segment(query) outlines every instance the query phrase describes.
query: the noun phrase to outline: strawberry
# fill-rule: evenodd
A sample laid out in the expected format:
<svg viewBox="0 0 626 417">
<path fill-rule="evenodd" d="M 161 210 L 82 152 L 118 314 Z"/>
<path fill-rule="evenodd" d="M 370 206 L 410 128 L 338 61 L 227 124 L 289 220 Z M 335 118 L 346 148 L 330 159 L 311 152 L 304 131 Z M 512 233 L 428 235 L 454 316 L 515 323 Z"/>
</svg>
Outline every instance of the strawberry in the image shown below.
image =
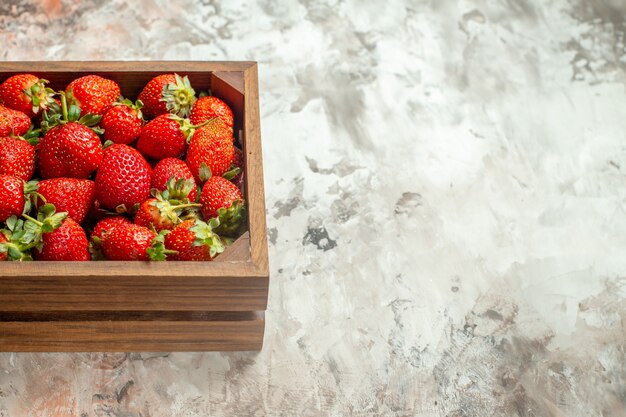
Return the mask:
<svg viewBox="0 0 626 417">
<path fill-rule="evenodd" d="M 205 165 L 210 171 L 211 175 L 221 176 L 230 168 L 234 158 L 234 148 L 232 131 L 219 119 L 214 119 L 205 126 L 198 128 L 193 135 L 187 153 L 186 162 L 198 183 L 203 182 L 209 175 L 205 174 L 201 175 L 201 168 Z"/>
<path fill-rule="evenodd" d="M 104 208 L 111 210 L 132 210 L 133 206 L 140 204 L 150 197 L 151 167 L 139 152 L 130 146 L 119 144 L 115 144 L 105 149 L 104 156 L 95 178 L 96 188 L 96 198 Z"/>
<path fill-rule="evenodd" d="M 196 219 L 197 220 L 186 220 L 180 224 L 165 236 L 165 246 L 168 250 L 178 252 L 167 258 L 176 261 L 209 261 L 224 251 L 224 245 L 220 238 L 212 229 L 219 223 L 213 218 L 209 223 Z"/>
<path fill-rule="evenodd" d="M 121 216 L 115 216 L 107 217 L 99 221 L 95 226 L 91 234 L 92 239 L 96 238 L 102 240 L 117 227 L 124 225 L 128 225 L 132 223 L 127 217 L 119 215 Z"/>
<path fill-rule="evenodd" d="M 176 181 L 180 179 L 186 180 L 190 179 L 193 180 L 194 178 L 188 166 L 182 160 L 174 158 L 165 158 L 158 163 L 154 168 L 151 179 L 151 188 L 160 191 L 166 191 L 168 182 L 172 178 Z M 187 197 L 192 201 L 196 201 L 197 189 L 195 182 Z"/>
<path fill-rule="evenodd" d="M 57 212 L 67 212 L 69 217 L 78 223 L 82 222 L 94 203 L 95 197 L 95 185 L 93 181 L 70 178 L 56 178 L 39 182 L 38 187 L 38 192 L 45 200 L 45 203 L 53 204 L 56 208 Z M 44 202 L 38 202 L 41 206 Z"/>
<path fill-rule="evenodd" d="M 146 124 L 141 131 L 137 145 L 137 149 L 148 158 L 159 160 L 167 157 L 179 158 L 183 156 L 187 148 L 187 138 L 192 132 L 195 127 L 190 125 L 187 121 L 168 114 L 163 114 Z"/>
<path fill-rule="evenodd" d="M 32 178 L 35 168 L 35 147 L 25 140 L 18 137 L 0 137 L 0 175 L 11 175 L 26 181 Z"/>
<path fill-rule="evenodd" d="M 82 124 L 75 122 L 69 122 L 55 126 L 47 132 L 38 145 L 39 165 L 42 178 L 50 178 L 67 177 L 83 179 L 88 177 L 98 168 L 103 156 L 102 146 L 99 138 L 93 130 Z"/>
<path fill-rule="evenodd" d="M 89 249 L 92 260 L 101 260 L 106 259 L 102 251 L 102 242 L 106 236 L 112 232 L 117 227 L 128 225 L 133 223 L 126 217 L 124 216 L 110 216 L 102 219 L 95 225 L 90 236 Z"/>
<path fill-rule="evenodd" d="M 199 98 L 194 104 L 189 119 L 194 124 L 200 124 L 214 118 L 219 118 L 228 126 L 232 128 L 234 124 L 234 115 L 231 109 L 225 102 L 214 96 L 205 96 Z"/>
<path fill-rule="evenodd" d="M 33 118 L 41 111 L 46 110 L 54 101 L 53 97 L 54 93 L 51 89 L 44 86 L 49 82 L 39 78 L 31 74 L 20 74 L 7 78 L 0 86 L 0 103 L 2 103 L 7 107 L 25 113 L 28 117 Z"/>
<path fill-rule="evenodd" d="M 143 104 L 140 100 L 134 104 L 129 100 L 124 100 L 123 102 L 114 104 L 104 115 L 101 121 L 101 126 L 104 130 L 104 139 L 115 143 L 128 145 L 135 141 L 139 136 L 143 123 L 143 118 L 141 110 Z"/>
<path fill-rule="evenodd" d="M 49 233 L 43 233 L 41 249 L 35 248 L 34 253 L 35 260 L 48 261 L 86 261 L 90 260 L 88 240 L 84 231 L 79 224 L 70 218 L 66 218 L 63 222 L 60 227 Z"/>
<path fill-rule="evenodd" d="M 165 256 L 171 251 L 166 251 L 163 244 L 163 235 L 158 235 L 149 229 L 145 227 L 133 224 L 120 225 L 107 234 L 102 241 L 102 249 L 107 259 L 112 260 L 125 261 L 138 260 L 142 261 L 155 260 L 165 260 Z"/>
<path fill-rule="evenodd" d="M 219 218 L 220 223 L 216 230 L 219 234 L 231 235 L 237 232 L 242 223 L 244 212 L 244 208 L 243 197 L 239 188 L 225 178 L 212 176 L 208 179 L 203 188 L 200 198 L 200 204 L 202 204 L 202 213 L 205 219 Z"/>
<path fill-rule="evenodd" d="M 176 180 L 172 177 L 167 184 L 166 190 L 162 192 L 158 191 L 154 192 L 155 198 L 152 198 L 142 203 L 135 217 L 135 224 L 153 228 L 158 232 L 162 230 L 171 230 L 186 217 L 190 216 L 195 217 L 194 210 L 202 205 L 194 203 L 191 203 L 188 198 L 191 189 L 195 187 L 195 183 L 193 179 L 185 180 Z"/>
<path fill-rule="evenodd" d="M 26 202 L 25 191 L 25 184 L 23 180 L 9 175 L 0 175 L 0 222 L 6 222 L 8 218 L 14 215 L 19 217 L 24 211 Z"/>
<path fill-rule="evenodd" d="M 151 79 L 141 92 L 138 97 L 144 104 L 143 111 L 147 118 L 154 118 L 167 112 L 183 117 L 188 117 L 192 107 L 196 99 L 194 90 L 190 85 L 188 77 L 181 77 L 177 74 L 164 74 Z"/>
<path fill-rule="evenodd" d="M 7 136 L 11 134 L 18 136 L 24 135 L 29 129 L 31 122 L 30 118 L 25 113 L 0 105 L 0 136 Z"/>
<path fill-rule="evenodd" d="M 73 81 L 67 86 L 66 91 L 69 103 L 77 105 L 80 109 L 82 115 L 88 114 L 103 115 L 113 104 L 119 97 L 121 93 L 119 85 L 114 81 L 95 75 L 89 75 L 77 79 Z"/>
</svg>

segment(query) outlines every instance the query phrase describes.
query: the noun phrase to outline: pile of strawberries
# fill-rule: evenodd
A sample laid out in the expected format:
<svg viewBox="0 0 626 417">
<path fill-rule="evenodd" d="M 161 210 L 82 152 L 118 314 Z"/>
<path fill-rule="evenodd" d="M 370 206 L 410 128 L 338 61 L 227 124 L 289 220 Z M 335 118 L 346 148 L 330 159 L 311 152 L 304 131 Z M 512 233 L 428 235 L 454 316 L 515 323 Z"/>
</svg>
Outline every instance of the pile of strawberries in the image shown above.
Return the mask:
<svg viewBox="0 0 626 417">
<path fill-rule="evenodd" d="M 75 79 L 62 91 L 51 90 L 47 81 L 30 74 L 19 74 L 6 79 L 0 86 L 0 260 L 86 261 L 91 260 L 155 260 L 210 261 L 222 252 L 241 232 L 244 225 L 244 201 L 242 195 L 242 154 L 236 143 L 233 132 L 234 116 L 232 110 L 219 98 L 205 94 L 198 98 L 187 77 L 171 74 L 158 75 L 147 84 L 134 102 L 123 98 L 118 83 L 95 74 Z"/>
</svg>

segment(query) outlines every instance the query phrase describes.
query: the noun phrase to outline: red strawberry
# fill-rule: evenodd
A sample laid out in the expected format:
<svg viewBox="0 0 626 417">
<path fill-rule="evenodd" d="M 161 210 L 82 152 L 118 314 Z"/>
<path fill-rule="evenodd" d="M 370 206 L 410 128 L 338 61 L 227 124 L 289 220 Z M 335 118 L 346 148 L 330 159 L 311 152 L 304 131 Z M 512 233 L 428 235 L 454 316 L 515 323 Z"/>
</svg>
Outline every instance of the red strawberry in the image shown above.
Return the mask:
<svg viewBox="0 0 626 417">
<path fill-rule="evenodd" d="M 124 261 L 137 260 L 144 261 L 151 260 L 164 260 L 167 252 L 164 248 L 162 235 L 157 236 L 154 232 L 145 227 L 133 224 L 121 225 L 113 229 L 102 241 L 102 249 L 107 259 L 112 260 Z"/>
<path fill-rule="evenodd" d="M 243 206 L 243 198 L 240 190 L 234 184 L 222 177 L 212 176 L 204 185 L 200 198 L 200 204 L 202 204 L 202 213 L 205 219 L 219 218 L 220 223 L 216 230 L 219 233 L 229 235 L 236 233 L 242 223 L 244 211 Z"/>
<path fill-rule="evenodd" d="M 89 250 L 92 256 L 92 260 L 101 260 L 106 259 L 102 251 L 102 242 L 115 228 L 128 225 L 133 223 L 126 217 L 122 216 L 109 216 L 111 217 L 106 217 L 99 221 L 94 227 L 90 237 Z"/>
<path fill-rule="evenodd" d="M 137 98 L 144 103 L 143 111 L 147 118 L 154 118 L 158 116 L 169 112 L 177 115 L 181 117 L 188 117 L 195 100 L 195 92 L 191 86 L 187 77 L 181 77 L 176 74 L 163 74 L 152 79 L 144 88 Z"/>
<path fill-rule="evenodd" d="M 77 79 L 71 82 L 66 89 L 69 104 L 75 104 L 80 107 L 82 115 L 88 114 L 103 115 L 113 104 L 119 97 L 121 93 L 119 85 L 114 81 L 95 75 L 89 75 Z"/>
<path fill-rule="evenodd" d="M 212 175 L 217 176 L 221 176 L 230 168 L 234 158 L 234 150 L 232 130 L 225 125 L 220 119 L 215 119 L 205 126 L 198 128 L 193 135 L 187 153 L 186 162 L 198 183 L 202 182 L 207 179 L 200 173 L 203 164 L 209 168 Z"/>
<path fill-rule="evenodd" d="M 159 160 L 165 158 L 171 157 L 178 158 L 183 156 L 187 148 L 187 136 L 189 133 L 188 129 L 194 129 L 183 119 L 175 119 L 172 115 L 164 114 L 146 124 L 141 131 L 137 145 L 137 149 L 148 158 Z"/>
<path fill-rule="evenodd" d="M 80 225 L 70 218 L 66 218 L 61 225 L 61 226 L 49 233 L 43 233 L 42 241 L 43 243 L 41 250 L 36 248 L 34 252 L 35 259 L 43 261 L 86 261 L 90 260 L 90 256 L 88 248 L 88 242 L 84 231 Z"/>
<path fill-rule="evenodd" d="M 151 188 L 161 191 L 166 191 L 168 182 L 172 177 L 176 181 L 180 179 L 187 180 L 194 178 L 188 166 L 182 160 L 174 158 L 165 158 L 158 163 L 154 168 L 151 180 Z M 193 188 L 187 197 L 192 201 L 195 201 L 197 194 L 197 188 L 194 182 Z"/>
<path fill-rule="evenodd" d="M 194 124 L 200 124 L 214 118 L 219 118 L 228 126 L 232 128 L 234 124 L 234 115 L 231 109 L 225 102 L 214 96 L 205 96 L 199 98 L 194 104 L 190 116 L 190 121 Z"/>
<path fill-rule="evenodd" d="M 7 136 L 12 133 L 17 136 L 24 135 L 29 129 L 31 122 L 30 118 L 22 112 L 0 105 L 0 136 Z"/>
<path fill-rule="evenodd" d="M 45 85 L 48 81 L 39 78 L 31 74 L 19 74 L 6 79 L 0 86 L 0 103 L 2 103 L 7 107 L 24 113 L 32 118 L 41 111 L 46 110 L 50 104 L 54 103 L 53 95 L 54 93 L 50 88 L 46 88 Z"/>
<path fill-rule="evenodd" d="M 104 156 L 95 178 L 96 188 L 96 197 L 103 207 L 110 210 L 114 210 L 123 205 L 127 210 L 131 210 L 134 205 L 142 203 L 150 197 L 151 167 L 138 151 L 126 145 L 116 144 L 105 149 Z"/>
<path fill-rule="evenodd" d="M 139 137 L 143 122 L 141 108 L 143 104 L 139 101 L 135 104 L 125 99 L 124 102 L 113 106 L 105 113 L 101 121 L 101 126 L 104 130 L 104 139 L 112 141 L 113 143 L 129 145 Z"/>
<path fill-rule="evenodd" d="M 87 126 L 74 122 L 69 122 L 52 128 L 41 140 L 38 146 L 39 164 L 41 174 L 43 178 L 53 178 L 66 177 L 83 179 L 88 177 L 98 168 L 103 156 L 102 146 L 99 137 Z"/>
<path fill-rule="evenodd" d="M 94 203 L 95 197 L 95 185 L 93 181 L 70 178 L 56 178 L 39 182 L 38 189 L 38 193 L 45 198 L 45 202 L 54 205 L 57 212 L 67 212 L 69 217 L 78 223 L 82 222 Z M 43 205 L 42 201 L 37 205 Z"/>
<path fill-rule="evenodd" d="M 116 228 L 120 226 L 132 224 L 132 222 L 127 217 L 123 216 L 110 216 L 112 217 L 107 217 L 99 221 L 95 226 L 91 235 L 91 239 L 96 238 L 101 240 L 105 238 L 105 236 L 112 232 Z"/>
<path fill-rule="evenodd" d="M 216 256 L 224 251 L 224 246 L 218 235 L 213 232 L 211 225 L 199 220 L 186 220 L 165 236 L 165 246 L 168 250 L 178 252 L 172 255 L 167 259 L 178 261 L 210 261 Z"/>
<path fill-rule="evenodd" d="M 6 222 L 7 219 L 13 215 L 20 216 L 24 210 L 24 208 L 26 201 L 25 196 L 24 181 L 16 177 L 5 175 L 0 175 L 0 222 Z"/>
<path fill-rule="evenodd" d="M 35 147 L 23 139 L 14 137 L 0 137 L 0 175 L 12 175 L 26 181 L 32 178 L 35 168 Z"/>
</svg>

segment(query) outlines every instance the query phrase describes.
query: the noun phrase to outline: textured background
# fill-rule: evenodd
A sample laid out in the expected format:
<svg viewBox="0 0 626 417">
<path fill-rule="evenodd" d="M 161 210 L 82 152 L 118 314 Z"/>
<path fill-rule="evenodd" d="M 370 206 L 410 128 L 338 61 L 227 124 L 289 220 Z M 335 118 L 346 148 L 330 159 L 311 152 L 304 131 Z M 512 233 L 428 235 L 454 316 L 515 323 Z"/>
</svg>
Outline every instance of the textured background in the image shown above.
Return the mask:
<svg viewBox="0 0 626 417">
<path fill-rule="evenodd" d="M 0 60 L 137 59 L 259 60 L 272 280 L 265 347 L 259 354 L 0 354 L 0 416 L 352 416 L 598 416 L 626 416 L 626 103 L 625 2 L 621 0 L 323 0 L 228 2 L 201 1 L 3 0 L 0 5 Z"/>
</svg>

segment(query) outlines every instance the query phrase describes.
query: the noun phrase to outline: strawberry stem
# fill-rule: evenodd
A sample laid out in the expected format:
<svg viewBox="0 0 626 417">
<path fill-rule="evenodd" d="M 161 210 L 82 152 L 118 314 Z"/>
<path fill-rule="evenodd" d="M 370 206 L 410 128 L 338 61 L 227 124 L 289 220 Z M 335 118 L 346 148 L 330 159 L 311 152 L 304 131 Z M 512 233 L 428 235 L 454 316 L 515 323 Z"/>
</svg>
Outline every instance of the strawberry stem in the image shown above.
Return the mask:
<svg viewBox="0 0 626 417">
<path fill-rule="evenodd" d="M 219 119 L 215 117 L 209 119 L 204 122 L 197 125 L 191 125 L 190 128 L 194 129 L 194 130 L 204 126 L 215 120 Z"/>
<path fill-rule="evenodd" d="M 63 119 L 67 121 L 69 117 L 68 114 L 68 112 L 67 99 L 65 94 L 61 94 L 61 105 L 63 117 Z"/>
<path fill-rule="evenodd" d="M 190 203 L 186 204 L 174 205 L 170 207 L 171 210 L 175 210 L 184 208 L 195 207 L 202 207 L 202 204 L 196 203 Z"/>
<path fill-rule="evenodd" d="M 21 215 L 28 220 L 29 220 L 36 224 L 40 227 L 44 226 L 43 225 L 43 223 L 32 217 L 24 213 Z"/>
</svg>

